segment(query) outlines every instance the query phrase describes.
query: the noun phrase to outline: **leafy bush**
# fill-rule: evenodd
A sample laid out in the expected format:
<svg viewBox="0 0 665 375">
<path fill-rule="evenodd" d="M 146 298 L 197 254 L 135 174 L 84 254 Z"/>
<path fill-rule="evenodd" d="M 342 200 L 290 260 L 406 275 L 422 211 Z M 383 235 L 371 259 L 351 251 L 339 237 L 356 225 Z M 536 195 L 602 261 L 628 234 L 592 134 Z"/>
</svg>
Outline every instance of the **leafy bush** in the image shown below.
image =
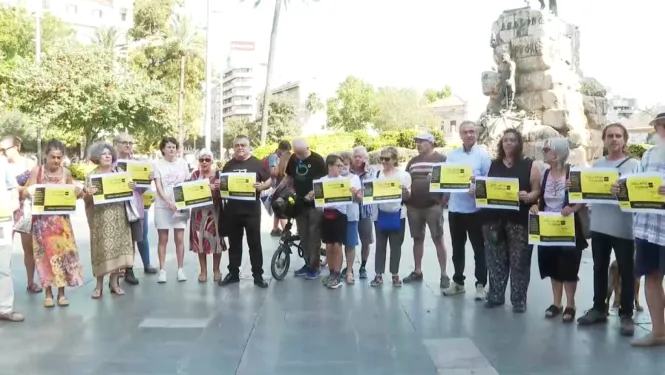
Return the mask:
<svg viewBox="0 0 665 375">
<path fill-rule="evenodd" d="M 634 157 L 641 158 L 646 151 L 650 148 L 652 147 L 652 145 L 646 144 L 631 144 L 629 145 L 628 146 L 628 150 L 630 154 Z"/>
<path fill-rule="evenodd" d="M 96 165 L 89 163 L 77 163 L 75 164 L 71 164 L 69 168 L 70 171 L 74 180 L 82 181 L 85 180 L 88 173 L 94 169 Z"/>
</svg>

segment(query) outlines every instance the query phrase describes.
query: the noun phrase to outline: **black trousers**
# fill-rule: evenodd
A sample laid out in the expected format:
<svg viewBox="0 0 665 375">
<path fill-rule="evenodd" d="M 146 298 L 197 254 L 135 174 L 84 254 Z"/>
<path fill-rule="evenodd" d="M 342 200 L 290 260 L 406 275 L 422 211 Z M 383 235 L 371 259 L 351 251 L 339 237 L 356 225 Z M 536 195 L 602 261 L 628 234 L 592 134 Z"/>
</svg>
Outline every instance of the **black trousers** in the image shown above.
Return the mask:
<svg viewBox="0 0 665 375">
<path fill-rule="evenodd" d="M 631 317 L 633 314 L 635 294 L 634 285 L 635 276 L 634 275 L 634 255 L 635 249 L 634 240 L 615 237 L 609 235 L 596 232 L 592 232 L 592 252 L 594 264 L 594 308 L 600 311 L 605 311 L 607 307 L 606 302 L 608 291 L 608 273 L 612 248 L 614 250 L 620 276 L 621 276 L 621 297 L 619 315 L 623 317 Z"/>
<path fill-rule="evenodd" d="M 263 258 L 260 227 L 261 223 L 261 214 L 256 215 L 239 215 L 234 217 L 226 222 L 226 233 L 228 233 L 229 245 L 229 264 L 228 269 L 231 274 L 238 275 L 242 261 L 243 248 L 243 237 L 246 231 L 253 277 L 258 278 L 262 277 L 263 271 Z"/>
<path fill-rule="evenodd" d="M 486 286 L 488 274 L 486 262 L 484 242 L 481 227 L 481 219 L 478 213 L 459 213 L 449 212 L 448 217 L 450 234 L 452 243 L 453 252 L 452 259 L 454 267 L 453 281 L 459 285 L 464 285 L 465 278 L 464 274 L 466 257 L 465 250 L 467 239 L 467 233 L 474 252 L 476 285 Z"/>
</svg>

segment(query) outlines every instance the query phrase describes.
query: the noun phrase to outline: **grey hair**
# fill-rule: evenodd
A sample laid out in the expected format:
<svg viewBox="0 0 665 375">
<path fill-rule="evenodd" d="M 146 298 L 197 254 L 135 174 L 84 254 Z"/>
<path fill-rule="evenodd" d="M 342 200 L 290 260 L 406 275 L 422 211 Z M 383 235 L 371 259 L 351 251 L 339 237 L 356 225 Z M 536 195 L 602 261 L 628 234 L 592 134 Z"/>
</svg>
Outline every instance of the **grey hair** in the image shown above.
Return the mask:
<svg viewBox="0 0 665 375">
<path fill-rule="evenodd" d="M 125 139 L 133 139 L 133 137 L 127 133 L 119 133 L 114 137 L 113 142 L 115 144 L 119 144 L 123 142 L 124 142 Z"/>
<path fill-rule="evenodd" d="M 341 158 L 344 163 L 351 163 L 351 162 L 353 158 L 353 154 L 352 152 L 344 151 L 339 153 L 338 154 L 340 158 Z"/>
<path fill-rule="evenodd" d="M 364 146 L 360 145 L 353 148 L 353 155 L 358 154 L 356 153 L 361 153 L 364 159 L 367 159 L 368 157 L 368 152 L 366 148 Z"/>
<path fill-rule="evenodd" d="M 302 138 L 297 137 L 293 139 L 293 148 L 294 150 L 300 148 L 307 148 L 309 147 L 307 141 L 303 138 Z"/>
<path fill-rule="evenodd" d="M 203 156 L 209 156 L 214 159 L 214 155 L 212 151 L 208 149 L 204 148 L 197 152 L 197 158 L 199 158 Z"/>
<path fill-rule="evenodd" d="M 91 145 L 88 150 L 88 159 L 95 164 L 99 165 L 101 156 L 105 150 L 109 150 L 112 158 L 112 162 L 116 162 L 117 158 L 117 154 L 113 146 L 106 142 L 98 142 Z"/>
<path fill-rule="evenodd" d="M 474 130 L 477 126 L 476 123 L 472 121 L 468 120 L 465 120 L 460 124 L 458 129 L 461 131 L 464 126 L 469 125 L 473 126 Z"/>
<path fill-rule="evenodd" d="M 545 142 L 545 145 L 549 145 L 549 147 L 555 154 L 557 158 L 557 163 L 559 168 L 564 168 L 568 160 L 570 153 L 569 143 L 568 139 L 562 138 L 554 138 L 556 139 L 551 139 Z"/>
</svg>

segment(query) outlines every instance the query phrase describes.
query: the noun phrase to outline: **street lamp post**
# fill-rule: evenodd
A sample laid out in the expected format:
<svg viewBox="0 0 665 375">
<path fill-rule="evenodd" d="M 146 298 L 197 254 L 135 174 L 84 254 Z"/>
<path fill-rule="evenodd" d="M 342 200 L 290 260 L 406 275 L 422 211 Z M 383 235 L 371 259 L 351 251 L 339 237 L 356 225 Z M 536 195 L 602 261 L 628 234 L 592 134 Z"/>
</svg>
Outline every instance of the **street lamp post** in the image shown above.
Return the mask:
<svg viewBox="0 0 665 375">
<path fill-rule="evenodd" d="M 211 26 L 211 13 L 210 0 L 207 0 L 206 17 L 206 52 L 205 50 L 206 58 L 205 99 L 205 116 L 204 120 L 205 142 L 205 148 L 209 150 L 211 149 L 212 127 L 211 115 L 212 111 L 212 100 L 211 96 L 212 90 L 212 78 L 211 80 L 212 72 L 212 63 L 210 54 L 211 36 L 210 28 Z"/>
<path fill-rule="evenodd" d="M 35 62 L 38 67 L 40 65 L 41 57 L 41 36 L 42 32 L 41 27 L 41 17 L 42 5 L 41 1 L 37 1 L 36 17 L 35 30 Z M 37 127 L 37 149 L 38 165 L 42 165 L 42 124 L 38 122 Z M 42 121 L 39 118 L 38 121 Z"/>
</svg>

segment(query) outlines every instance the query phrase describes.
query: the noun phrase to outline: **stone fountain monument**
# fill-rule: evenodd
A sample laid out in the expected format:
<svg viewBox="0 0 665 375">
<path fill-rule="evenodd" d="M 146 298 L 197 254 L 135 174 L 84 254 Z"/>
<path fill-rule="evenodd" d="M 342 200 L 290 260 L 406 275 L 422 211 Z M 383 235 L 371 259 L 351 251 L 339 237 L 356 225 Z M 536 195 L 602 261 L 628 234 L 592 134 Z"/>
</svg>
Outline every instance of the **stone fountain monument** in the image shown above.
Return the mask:
<svg viewBox="0 0 665 375">
<path fill-rule="evenodd" d="M 542 145 L 545 140 L 553 138 L 568 138 L 572 149 L 570 162 L 575 165 L 585 165 L 602 155 L 601 127 L 605 125 L 607 110 L 606 92 L 602 85 L 592 78 L 584 78 L 580 69 L 579 51 L 580 47 L 580 33 L 578 27 L 565 22 L 556 15 L 556 2 L 550 0 L 550 6 L 554 3 L 554 9 L 545 9 L 544 1 L 540 0 L 541 10 L 528 7 L 504 11 L 493 24 L 490 42 L 496 66 L 493 70 L 482 73 L 482 93 L 490 98 L 486 112 L 479 121 L 479 142 L 488 146 L 489 152 L 495 152 L 498 140 L 505 129 L 516 128 L 521 131 L 525 138 L 524 155 L 537 159 L 542 159 Z"/>
</svg>

